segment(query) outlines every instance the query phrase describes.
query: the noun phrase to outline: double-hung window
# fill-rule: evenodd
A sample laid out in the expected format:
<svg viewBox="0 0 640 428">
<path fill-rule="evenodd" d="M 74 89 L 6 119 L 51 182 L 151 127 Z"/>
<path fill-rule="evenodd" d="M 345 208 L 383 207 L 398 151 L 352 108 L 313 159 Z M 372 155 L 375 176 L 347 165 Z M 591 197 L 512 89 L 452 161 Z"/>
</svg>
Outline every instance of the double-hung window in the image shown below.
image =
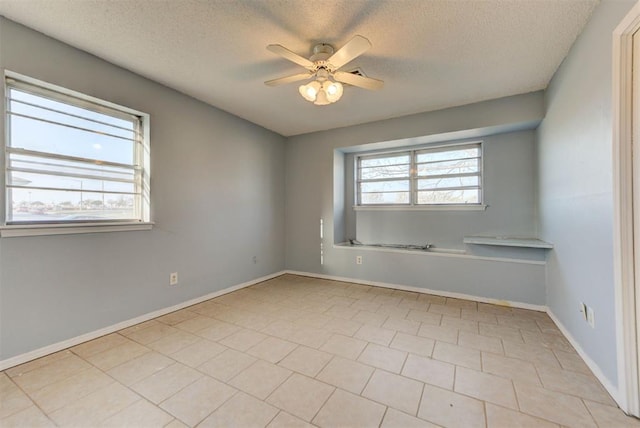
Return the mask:
<svg viewBox="0 0 640 428">
<path fill-rule="evenodd" d="M 482 205 L 482 147 L 480 142 L 462 144 L 358 156 L 357 161 L 357 206 L 414 206 L 418 207 L 432 205 L 443 206 Z"/>
<path fill-rule="evenodd" d="M 116 224 L 149 222 L 149 168 L 148 115 L 140 112 L 19 75 L 8 72 L 5 78 L 6 110 L 5 180 L 5 225 L 38 225 L 39 224 L 64 225 L 76 223 Z"/>
</svg>

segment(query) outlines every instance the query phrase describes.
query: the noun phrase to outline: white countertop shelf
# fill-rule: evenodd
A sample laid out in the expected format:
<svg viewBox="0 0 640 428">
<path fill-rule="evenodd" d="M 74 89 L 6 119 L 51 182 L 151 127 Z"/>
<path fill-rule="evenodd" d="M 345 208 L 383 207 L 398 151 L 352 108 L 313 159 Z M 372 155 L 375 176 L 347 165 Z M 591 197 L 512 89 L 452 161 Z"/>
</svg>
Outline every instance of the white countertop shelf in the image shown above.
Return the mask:
<svg viewBox="0 0 640 428">
<path fill-rule="evenodd" d="M 501 246 L 506 246 L 515 247 L 532 248 L 551 249 L 553 248 L 553 244 L 534 238 L 515 237 L 505 236 L 465 236 L 462 241 L 466 244 L 486 245 Z"/>
</svg>

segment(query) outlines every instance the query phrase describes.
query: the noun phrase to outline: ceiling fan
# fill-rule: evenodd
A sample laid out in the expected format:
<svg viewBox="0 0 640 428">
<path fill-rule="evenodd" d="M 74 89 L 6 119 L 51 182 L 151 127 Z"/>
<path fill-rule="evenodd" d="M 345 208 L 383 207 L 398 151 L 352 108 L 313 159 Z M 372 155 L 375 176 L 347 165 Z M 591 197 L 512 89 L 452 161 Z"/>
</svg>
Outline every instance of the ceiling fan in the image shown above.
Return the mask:
<svg viewBox="0 0 640 428">
<path fill-rule="evenodd" d="M 343 83 L 370 90 L 376 90 L 382 88 L 384 82 L 380 80 L 371 78 L 340 70 L 345 65 L 364 53 L 372 46 L 367 38 L 357 35 L 336 52 L 331 45 L 322 43 L 314 46 L 312 55 L 309 59 L 305 58 L 278 44 L 267 45 L 268 50 L 305 68 L 306 72 L 283 77 L 265 82 L 267 86 L 275 86 L 310 79 L 315 79 L 307 84 L 299 87 L 300 94 L 307 100 L 317 105 L 325 105 L 333 103 L 339 100 L 343 92 Z"/>
</svg>

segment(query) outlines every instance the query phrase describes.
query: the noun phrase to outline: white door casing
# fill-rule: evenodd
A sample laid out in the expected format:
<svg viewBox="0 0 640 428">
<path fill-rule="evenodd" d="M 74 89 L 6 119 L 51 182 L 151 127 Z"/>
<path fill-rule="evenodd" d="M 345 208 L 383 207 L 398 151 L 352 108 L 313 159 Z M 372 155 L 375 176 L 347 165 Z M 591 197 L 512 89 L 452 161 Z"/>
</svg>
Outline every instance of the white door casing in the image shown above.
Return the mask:
<svg viewBox="0 0 640 428">
<path fill-rule="evenodd" d="M 639 359 L 640 354 L 638 336 L 640 329 L 637 316 L 640 312 L 639 295 L 636 284 L 640 284 L 640 155 L 634 160 L 633 152 L 640 153 L 640 32 L 640 1 L 631 10 L 614 31 L 613 36 L 613 142 L 614 228 L 614 268 L 616 332 L 618 372 L 618 403 L 624 411 L 631 415 L 640 416 L 640 396 Z"/>
</svg>

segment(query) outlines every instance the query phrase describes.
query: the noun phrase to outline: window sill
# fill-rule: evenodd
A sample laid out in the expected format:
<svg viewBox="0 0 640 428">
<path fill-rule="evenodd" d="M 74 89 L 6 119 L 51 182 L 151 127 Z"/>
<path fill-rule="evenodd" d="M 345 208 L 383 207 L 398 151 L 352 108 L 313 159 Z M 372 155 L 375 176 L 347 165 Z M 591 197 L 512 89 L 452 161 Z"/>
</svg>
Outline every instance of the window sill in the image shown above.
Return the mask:
<svg viewBox="0 0 640 428">
<path fill-rule="evenodd" d="M 488 205 L 442 205 L 420 206 L 353 206 L 354 211 L 485 211 Z"/>
<path fill-rule="evenodd" d="M 0 237 L 19 237 L 76 234 L 114 232 L 128 231 L 151 230 L 154 222 L 136 222 L 134 223 L 94 223 L 72 224 L 40 224 L 18 225 L 8 225 L 0 227 Z"/>
</svg>

